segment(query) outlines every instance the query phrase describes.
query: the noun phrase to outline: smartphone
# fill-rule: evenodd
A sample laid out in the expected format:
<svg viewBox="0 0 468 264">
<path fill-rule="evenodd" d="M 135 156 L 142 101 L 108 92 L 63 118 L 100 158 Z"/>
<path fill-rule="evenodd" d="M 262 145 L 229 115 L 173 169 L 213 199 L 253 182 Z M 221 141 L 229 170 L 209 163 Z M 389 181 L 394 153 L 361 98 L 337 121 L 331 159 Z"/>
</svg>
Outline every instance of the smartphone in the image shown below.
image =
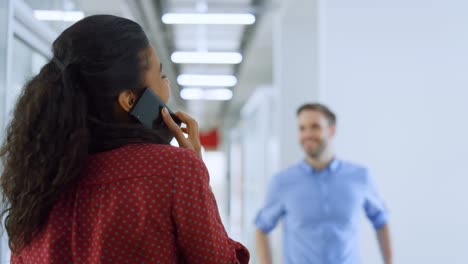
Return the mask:
<svg viewBox="0 0 468 264">
<path fill-rule="evenodd" d="M 155 130 L 164 142 L 169 144 L 174 137 L 173 133 L 169 129 L 165 123 L 162 116 L 161 110 L 166 107 L 170 115 L 176 124 L 180 126 L 182 122 L 167 106 L 159 96 L 150 89 L 151 88 L 146 87 L 142 95 L 140 96 L 130 112 L 130 115 L 137 119 L 141 123 L 146 127 Z"/>
</svg>

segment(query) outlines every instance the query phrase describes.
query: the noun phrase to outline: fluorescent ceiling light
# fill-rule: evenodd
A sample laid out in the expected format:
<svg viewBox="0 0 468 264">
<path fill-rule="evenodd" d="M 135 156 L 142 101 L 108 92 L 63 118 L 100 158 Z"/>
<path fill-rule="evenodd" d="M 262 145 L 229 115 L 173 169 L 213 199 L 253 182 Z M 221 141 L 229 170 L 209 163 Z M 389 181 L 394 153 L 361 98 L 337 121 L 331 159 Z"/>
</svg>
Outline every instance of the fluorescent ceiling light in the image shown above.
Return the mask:
<svg viewBox="0 0 468 264">
<path fill-rule="evenodd" d="M 252 25 L 255 21 L 255 17 L 253 14 L 245 13 L 239 13 L 235 14 L 233 13 L 229 14 L 217 13 L 167 13 L 162 16 L 163 23 L 168 24 L 207 24 L 230 25 Z"/>
<path fill-rule="evenodd" d="M 239 64 L 243 58 L 241 54 L 237 52 L 184 52 L 178 51 L 180 52 L 175 52 L 171 55 L 171 59 L 174 63 L 197 64 Z"/>
<path fill-rule="evenodd" d="M 181 90 L 180 94 L 183 99 L 188 100 L 223 100 L 223 101 L 232 99 L 233 95 L 233 93 L 230 89 L 224 88 L 205 89 L 197 88 L 185 88 Z"/>
<path fill-rule="evenodd" d="M 35 18 L 39 20 L 52 21 L 60 21 L 75 22 L 85 17 L 84 12 L 78 11 L 71 11 L 49 10 L 34 10 L 34 14 Z"/>
<path fill-rule="evenodd" d="M 237 83 L 237 78 L 232 75 L 206 75 L 184 74 L 180 74 L 177 79 L 178 84 L 182 86 L 208 86 L 213 87 L 211 86 L 220 87 L 234 87 Z"/>
</svg>

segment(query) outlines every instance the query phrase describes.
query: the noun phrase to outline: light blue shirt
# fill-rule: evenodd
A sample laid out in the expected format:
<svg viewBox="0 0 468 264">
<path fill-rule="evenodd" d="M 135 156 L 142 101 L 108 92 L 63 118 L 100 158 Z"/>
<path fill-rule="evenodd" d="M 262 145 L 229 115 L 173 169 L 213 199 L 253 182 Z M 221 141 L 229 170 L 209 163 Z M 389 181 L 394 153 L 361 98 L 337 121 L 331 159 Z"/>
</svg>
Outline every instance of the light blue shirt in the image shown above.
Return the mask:
<svg viewBox="0 0 468 264">
<path fill-rule="evenodd" d="M 294 165 L 274 176 L 270 182 L 264 207 L 260 210 L 256 219 L 256 226 L 267 233 L 274 229 L 280 218 L 284 218 L 283 249 L 286 264 L 360 264 L 358 231 L 362 207 L 376 230 L 387 223 L 388 214 L 383 201 L 379 196 L 367 169 L 357 165 L 335 159 L 324 169 L 317 172 L 306 160 Z"/>
</svg>

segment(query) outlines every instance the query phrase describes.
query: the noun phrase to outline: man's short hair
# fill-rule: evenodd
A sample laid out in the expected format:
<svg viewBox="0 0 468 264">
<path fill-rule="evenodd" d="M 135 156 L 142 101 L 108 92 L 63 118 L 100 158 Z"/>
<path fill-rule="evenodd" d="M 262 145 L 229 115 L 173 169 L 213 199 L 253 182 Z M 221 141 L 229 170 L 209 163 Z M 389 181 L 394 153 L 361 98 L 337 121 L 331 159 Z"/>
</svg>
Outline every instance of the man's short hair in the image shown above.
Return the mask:
<svg viewBox="0 0 468 264">
<path fill-rule="evenodd" d="M 318 111 L 324 115 L 328 121 L 330 125 L 336 125 L 337 119 L 335 114 L 326 106 L 322 104 L 318 103 L 306 103 L 299 107 L 297 111 L 297 117 L 302 111 L 309 110 Z"/>
</svg>

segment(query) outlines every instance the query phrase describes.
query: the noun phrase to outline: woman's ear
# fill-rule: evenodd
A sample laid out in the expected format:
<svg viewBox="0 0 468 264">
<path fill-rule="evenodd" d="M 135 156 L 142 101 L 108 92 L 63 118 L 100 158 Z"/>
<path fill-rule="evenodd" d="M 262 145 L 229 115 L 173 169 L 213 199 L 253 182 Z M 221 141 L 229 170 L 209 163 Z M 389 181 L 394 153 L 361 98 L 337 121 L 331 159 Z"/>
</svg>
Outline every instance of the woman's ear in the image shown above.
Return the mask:
<svg viewBox="0 0 468 264">
<path fill-rule="evenodd" d="M 136 101 L 136 95 L 130 90 L 125 90 L 120 93 L 118 97 L 118 103 L 126 112 L 130 112 L 130 111 L 133 107 Z"/>
</svg>

